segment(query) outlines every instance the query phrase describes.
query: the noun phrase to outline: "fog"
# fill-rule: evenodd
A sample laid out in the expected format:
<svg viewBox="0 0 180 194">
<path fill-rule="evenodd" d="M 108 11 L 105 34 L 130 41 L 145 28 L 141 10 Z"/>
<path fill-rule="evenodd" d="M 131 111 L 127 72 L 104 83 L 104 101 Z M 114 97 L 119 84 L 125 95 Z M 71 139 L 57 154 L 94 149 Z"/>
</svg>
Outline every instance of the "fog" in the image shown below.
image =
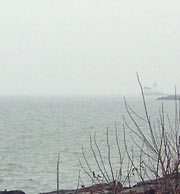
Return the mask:
<svg viewBox="0 0 180 194">
<path fill-rule="evenodd" d="M 136 73 L 137 71 L 144 86 L 152 86 L 155 81 L 158 85 L 158 90 L 165 92 L 174 92 L 175 85 L 180 90 L 180 17 L 180 0 L 25 0 L 0 0 L 0 95 L 126 95 L 133 95 L 139 93 L 139 87 L 137 82 Z"/>
</svg>

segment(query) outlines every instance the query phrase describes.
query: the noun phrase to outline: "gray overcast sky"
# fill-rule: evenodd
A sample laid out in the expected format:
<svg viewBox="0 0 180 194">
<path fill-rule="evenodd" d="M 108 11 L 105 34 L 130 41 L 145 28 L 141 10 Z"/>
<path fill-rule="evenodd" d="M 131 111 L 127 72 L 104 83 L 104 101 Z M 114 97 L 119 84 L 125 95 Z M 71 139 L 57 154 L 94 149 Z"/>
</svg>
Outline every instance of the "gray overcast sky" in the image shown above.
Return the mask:
<svg viewBox="0 0 180 194">
<path fill-rule="evenodd" d="M 180 90 L 180 0 L 0 0 L 0 94 L 36 95 L 51 94 L 49 95 L 64 94 L 112 94 L 138 93 L 139 90 L 136 78 L 136 72 L 138 72 L 144 85 L 152 85 L 155 80 L 158 83 L 159 89 L 163 91 L 174 91 L 175 83 Z"/>
</svg>

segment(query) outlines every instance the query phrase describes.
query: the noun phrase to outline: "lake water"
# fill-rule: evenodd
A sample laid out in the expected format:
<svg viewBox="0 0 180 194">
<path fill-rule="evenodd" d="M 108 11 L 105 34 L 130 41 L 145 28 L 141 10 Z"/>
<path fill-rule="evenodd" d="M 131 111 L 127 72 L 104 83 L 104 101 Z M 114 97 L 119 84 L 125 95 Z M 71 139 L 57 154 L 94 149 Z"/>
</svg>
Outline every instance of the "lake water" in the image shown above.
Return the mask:
<svg viewBox="0 0 180 194">
<path fill-rule="evenodd" d="M 56 190 L 56 164 L 58 155 L 60 152 L 60 188 L 66 189 L 71 188 L 77 188 L 79 169 L 80 171 L 79 159 L 82 159 L 82 152 L 81 147 L 83 146 L 87 157 L 93 169 L 96 169 L 94 161 L 92 159 L 92 155 L 89 144 L 89 131 L 92 135 L 97 131 L 97 141 L 105 157 L 107 152 L 106 139 L 106 131 L 108 126 L 109 132 L 110 142 L 112 150 L 112 163 L 117 166 L 119 157 L 115 152 L 115 121 L 117 126 L 119 139 L 119 144 L 123 147 L 122 122 L 123 124 L 122 116 L 128 117 L 122 97 L 54 97 L 48 98 L 32 97 L 34 98 L 26 97 L 10 97 L 8 98 L 0 98 L 0 190 L 18 189 L 23 190 L 28 194 L 36 194 L 40 192 L 46 192 Z M 162 102 L 148 97 L 147 102 L 150 113 L 154 119 L 158 116 L 159 107 Z M 143 113 L 142 100 L 139 96 L 139 98 L 127 98 L 128 103 L 131 104 L 135 111 L 139 113 Z M 170 116 L 174 109 L 174 101 L 165 101 L 164 105 Z M 82 178 L 88 185 L 88 179 L 81 169 Z M 139 120 L 139 125 L 144 125 Z"/>
</svg>

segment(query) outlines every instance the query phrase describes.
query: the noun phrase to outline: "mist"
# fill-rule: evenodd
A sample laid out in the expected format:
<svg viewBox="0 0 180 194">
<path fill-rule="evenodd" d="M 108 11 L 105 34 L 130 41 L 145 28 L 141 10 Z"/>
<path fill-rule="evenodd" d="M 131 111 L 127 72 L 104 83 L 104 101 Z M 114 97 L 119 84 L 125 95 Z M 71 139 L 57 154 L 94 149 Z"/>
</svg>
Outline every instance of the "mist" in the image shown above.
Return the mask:
<svg viewBox="0 0 180 194">
<path fill-rule="evenodd" d="M 175 85 L 180 91 L 179 75 L 180 67 L 179 63 L 180 59 L 180 11 L 180 1 L 176 0 L 168 1 L 170 0 L 115 0 L 111 1 L 105 0 L 33 0 L 29 1 L 17 0 L 12 1 L 7 0 L 5 1 L 0 1 L 0 65 L 0 95 L 111 95 L 135 95 L 139 93 L 139 88 L 136 76 L 136 71 L 139 74 L 142 84 L 151 87 L 155 81 L 160 91 L 167 93 L 174 92 Z"/>
</svg>

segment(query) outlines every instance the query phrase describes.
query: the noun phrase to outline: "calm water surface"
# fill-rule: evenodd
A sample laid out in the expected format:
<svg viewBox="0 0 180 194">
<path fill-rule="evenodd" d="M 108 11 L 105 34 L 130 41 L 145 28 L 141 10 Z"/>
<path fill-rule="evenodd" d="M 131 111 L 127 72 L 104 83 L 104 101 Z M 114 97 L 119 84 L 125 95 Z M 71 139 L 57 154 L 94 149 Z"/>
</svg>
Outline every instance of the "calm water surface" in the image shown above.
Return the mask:
<svg viewBox="0 0 180 194">
<path fill-rule="evenodd" d="M 64 189 L 69 188 L 76 188 L 78 179 L 78 174 L 80 169 L 79 161 L 82 157 L 81 147 L 83 146 L 87 157 L 94 168 L 96 168 L 93 161 L 89 146 L 89 132 L 92 134 L 97 131 L 97 140 L 104 156 L 106 156 L 107 146 L 105 146 L 106 142 L 106 130 L 108 126 L 110 139 L 112 150 L 112 163 L 117 167 L 119 157 L 115 152 L 115 134 L 115 121 L 118 129 L 120 147 L 123 143 L 122 130 L 122 116 L 128 117 L 122 97 L 82 97 L 30 98 L 0 98 L 0 190 L 9 189 L 19 189 L 23 190 L 28 194 L 36 194 L 40 192 L 48 192 L 56 189 L 56 163 L 59 152 L 60 154 L 60 187 Z M 157 118 L 158 108 L 162 102 L 151 98 L 147 100 L 149 111 L 153 118 Z M 143 114 L 142 102 L 142 98 L 127 98 L 128 101 L 136 111 Z M 171 114 L 174 109 L 174 102 L 167 100 L 164 104 L 166 110 Z M 81 169 L 82 177 L 86 184 L 89 180 L 85 176 Z M 144 125 L 140 120 L 139 125 Z"/>
</svg>

